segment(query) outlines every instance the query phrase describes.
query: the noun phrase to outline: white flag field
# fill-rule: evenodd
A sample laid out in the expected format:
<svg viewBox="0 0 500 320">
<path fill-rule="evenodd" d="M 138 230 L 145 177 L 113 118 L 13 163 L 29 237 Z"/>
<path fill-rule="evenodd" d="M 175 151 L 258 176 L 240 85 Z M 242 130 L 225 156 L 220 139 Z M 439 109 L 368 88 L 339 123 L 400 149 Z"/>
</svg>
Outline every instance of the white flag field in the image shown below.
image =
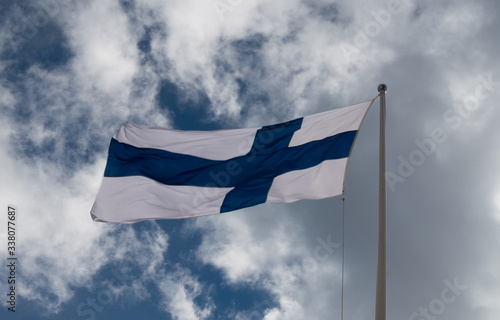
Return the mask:
<svg viewBox="0 0 500 320">
<path fill-rule="evenodd" d="M 91 211 L 93 221 L 121 223 L 131 223 L 153 219 L 174 219 L 196 217 L 232 211 L 268 202 L 278 202 L 287 203 L 305 199 L 321 199 L 342 194 L 347 167 L 352 148 L 363 119 L 374 100 L 365 102 L 308 116 L 283 123 L 256 128 L 209 131 L 182 131 L 124 123 L 112 138 L 102 184 Z"/>
</svg>

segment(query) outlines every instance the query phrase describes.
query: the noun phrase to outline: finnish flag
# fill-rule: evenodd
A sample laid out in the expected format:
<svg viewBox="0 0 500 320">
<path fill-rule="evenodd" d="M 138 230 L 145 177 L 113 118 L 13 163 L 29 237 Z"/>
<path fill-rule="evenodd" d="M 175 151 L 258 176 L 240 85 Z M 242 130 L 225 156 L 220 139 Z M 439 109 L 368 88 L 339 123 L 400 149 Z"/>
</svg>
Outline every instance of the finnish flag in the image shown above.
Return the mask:
<svg viewBox="0 0 500 320">
<path fill-rule="evenodd" d="M 124 123 L 112 138 L 102 184 L 91 211 L 91 216 L 94 221 L 122 223 L 131 223 L 152 219 L 172 219 L 196 217 L 227 212 L 268 202 L 292 202 L 304 199 L 321 199 L 342 194 L 348 161 L 358 130 L 373 100 L 312 115 L 279 124 L 259 128 L 207 131 L 181 131 Z"/>
</svg>

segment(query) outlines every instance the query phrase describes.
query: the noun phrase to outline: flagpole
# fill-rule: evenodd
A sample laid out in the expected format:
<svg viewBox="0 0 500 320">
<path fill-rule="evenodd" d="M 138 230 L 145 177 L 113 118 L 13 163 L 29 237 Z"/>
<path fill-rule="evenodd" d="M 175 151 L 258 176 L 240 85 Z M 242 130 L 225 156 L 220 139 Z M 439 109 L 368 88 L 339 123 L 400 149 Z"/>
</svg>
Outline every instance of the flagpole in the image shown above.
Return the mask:
<svg viewBox="0 0 500 320">
<path fill-rule="evenodd" d="M 376 303 L 375 320 L 386 320 L 386 182 L 385 173 L 386 169 L 385 148 L 385 127 L 386 107 L 385 94 L 387 90 L 387 85 L 381 84 L 377 87 L 380 94 L 380 138 L 379 161 L 379 228 L 378 251 L 377 281 L 376 286 Z"/>
</svg>

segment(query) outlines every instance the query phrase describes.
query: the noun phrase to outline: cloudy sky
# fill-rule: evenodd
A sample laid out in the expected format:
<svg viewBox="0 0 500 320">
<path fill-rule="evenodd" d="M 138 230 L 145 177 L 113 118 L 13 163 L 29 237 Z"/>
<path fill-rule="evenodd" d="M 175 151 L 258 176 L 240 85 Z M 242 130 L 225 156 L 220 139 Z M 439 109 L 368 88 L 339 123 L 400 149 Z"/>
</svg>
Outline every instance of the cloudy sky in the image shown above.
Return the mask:
<svg viewBox="0 0 500 320">
<path fill-rule="evenodd" d="M 500 134 L 499 120 L 500 76 L 499 50 L 500 2 L 491 0 L 465 1 L 395 0 L 354 1 L 306 0 L 151 0 L 31 1 L 0 1 L 0 8 L 0 185 L 1 319 L 263 319 L 268 320 L 339 319 L 341 306 L 342 204 L 340 197 L 289 204 L 268 204 L 220 215 L 188 220 L 143 222 L 127 226 L 92 222 L 89 212 L 101 183 L 110 139 L 124 121 L 177 129 L 204 130 L 263 126 L 375 98 L 379 82 L 387 82 L 387 156 L 388 196 L 387 319 L 457 319 L 498 320 L 500 315 Z M 354 148 L 346 180 L 344 319 L 374 319 L 378 205 L 378 101 L 370 108 Z M 7 311 L 7 205 L 17 208 L 16 313 Z"/>
</svg>

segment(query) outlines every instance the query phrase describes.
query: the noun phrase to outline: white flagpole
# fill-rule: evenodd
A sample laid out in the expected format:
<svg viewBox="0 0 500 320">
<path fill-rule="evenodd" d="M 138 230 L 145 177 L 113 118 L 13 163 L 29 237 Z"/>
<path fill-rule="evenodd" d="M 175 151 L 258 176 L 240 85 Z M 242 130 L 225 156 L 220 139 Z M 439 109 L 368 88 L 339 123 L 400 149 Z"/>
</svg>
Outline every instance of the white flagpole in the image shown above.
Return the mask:
<svg viewBox="0 0 500 320">
<path fill-rule="evenodd" d="M 386 107 L 385 94 L 387 90 L 387 85 L 381 84 L 377 87 L 380 94 L 380 138 L 379 161 L 379 229 L 378 252 L 377 280 L 376 285 L 376 303 L 375 320 L 386 320 L 386 182 L 385 173 L 386 169 L 385 150 L 385 127 Z"/>
</svg>

